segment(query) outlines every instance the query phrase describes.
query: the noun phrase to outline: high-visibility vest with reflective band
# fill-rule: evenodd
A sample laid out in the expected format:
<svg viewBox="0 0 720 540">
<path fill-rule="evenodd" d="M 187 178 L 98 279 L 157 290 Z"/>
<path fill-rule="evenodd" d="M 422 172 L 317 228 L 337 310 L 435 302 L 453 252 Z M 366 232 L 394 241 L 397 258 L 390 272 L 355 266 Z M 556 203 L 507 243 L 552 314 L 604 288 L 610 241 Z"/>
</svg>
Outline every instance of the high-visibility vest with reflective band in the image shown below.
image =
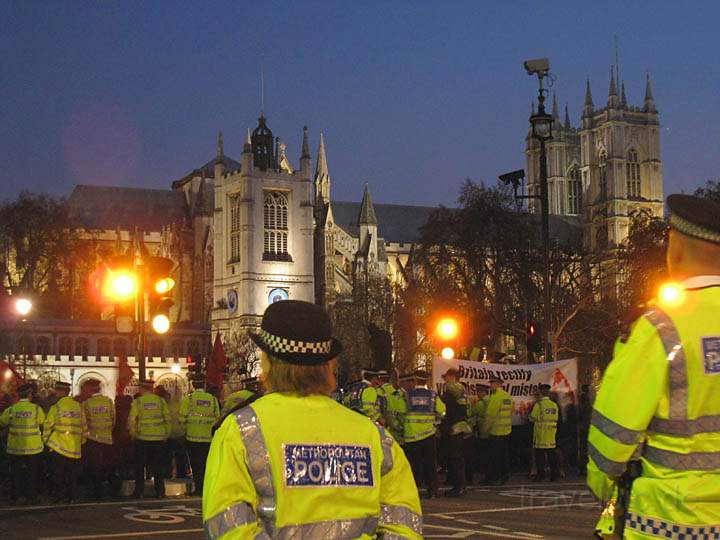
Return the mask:
<svg viewBox="0 0 720 540">
<path fill-rule="evenodd" d="M 23 399 L 4 410 L 0 418 L 0 427 L 9 427 L 6 449 L 6 453 L 14 455 L 32 455 L 42 453 L 44 447 L 41 435 L 41 428 L 45 419 L 45 414 L 41 407 L 27 400 Z"/>
<path fill-rule="evenodd" d="M 552 401 L 549 397 L 545 396 L 534 405 L 529 416 L 530 421 L 533 422 L 533 447 L 543 449 L 556 448 L 556 435 L 559 411 L 557 404 Z"/>
<path fill-rule="evenodd" d="M 451 382 L 446 384 L 445 391 L 442 397 L 447 409 L 447 416 L 446 421 L 450 423 L 451 429 L 450 434 L 453 435 L 463 434 L 469 437 L 472 433 L 472 429 L 468 420 L 470 409 L 469 401 L 464 386 L 459 382 Z"/>
<path fill-rule="evenodd" d="M 98 394 L 89 398 L 82 403 L 87 425 L 88 432 L 86 438 L 100 443 L 112 445 L 113 441 L 112 433 L 114 425 L 115 413 L 113 401 L 108 397 Z"/>
<path fill-rule="evenodd" d="M 385 427 L 396 440 L 402 442 L 402 422 L 400 416 L 403 409 L 404 397 L 399 389 L 395 389 L 390 383 L 386 383 L 381 388 L 385 394 L 387 405 L 383 416 L 385 420 Z"/>
<path fill-rule="evenodd" d="M 147 393 L 137 398 L 132 402 L 128 424 L 131 435 L 134 438 L 145 441 L 163 441 L 167 439 L 170 433 L 170 417 L 168 405 L 163 398 L 151 393 Z"/>
<path fill-rule="evenodd" d="M 219 406 L 217 400 L 212 394 L 202 391 L 194 391 L 190 395 L 183 398 L 180 410 L 180 422 L 186 426 L 186 439 L 191 442 L 210 442 L 212 438 L 212 428 L 215 423 L 220 417 Z"/>
<path fill-rule="evenodd" d="M 472 413 L 473 427 L 479 439 L 488 439 L 488 434 L 485 429 L 484 422 L 489 396 L 484 396 L 486 397 L 478 399 L 474 406 L 472 408 Z"/>
<path fill-rule="evenodd" d="M 332 538 L 337 540 L 366 539 L 379 537 L 421 539 L 421 510 L 416 486 L 406 457 L 396 442 L 379 426 L 324 396 L 300 397 L 286 394 L 270 393 L 227 417 L 214 436 L 207 461 L 203 500 L 203 519 L 207 538 L 228 540 L 252 538 Z"/>
<path fill-rule="evenodd" d="M 366 381 L 359 381 L 351 385 L 345 398 L 345 403 L 348 407 L 361 413 L 375 421 L 379 419 L 381 415 L 380 405 L 378 399 L 378 394 L 376 389 Z"/>
<path fill-rule="evenodd" d="M 255 394 L 251 391 L 246 389 L 242 389 L 232 393 L 225 398 L 222 409 L 222 415 L 227 414 L 231 410 L 241 403 L 248 400 L 250 398 Z"/>
<path fill-rule="evenodd" d="M 86 438 L 86 421 L 81 404 L 71 397 L 64 396 L 50 407 L 43 428 L 43 437 L 47 446 L 57 453 L 69 458 L 80 459 L 82 446 Z"/>
<path fill-rule="evenodd" d="M 695 278 L 686 281 L 685 299 L 680 305 L 655 307 L 637 321 L 627 342 L 616 343 L 613 360 L 606 371 L 594 405 L 588 443 L 588 485 L 603 502 L 613 497 L 617 481 L 631 458 L 640 456 L 643 474 L 633 482 L 625 529 L 626 538 L 645 538 L 649 536 L 676 538 L 710 538 L 720 536 L 720 305 L 720 276 Z"/>
<path fill-rule="evenodd" d="M 436 427 L 445 415 L 446 409 L 445 405 L 435 392 L 423 387 L 417 387 L 406 393 L 405 405 L 402 413 L 403 433 L 403 443 L 411 443 L 420 441 L 436 435 Z"/>
<path fill-rule="evenodd" d="M 502 436 L 509 435 L 512 430 L 512 398 L 506 391 L 501 388 L 497 388 L 490 396 L 487 402 L 483 427 L 483 430 L 491 436 Z"/>
</svg>

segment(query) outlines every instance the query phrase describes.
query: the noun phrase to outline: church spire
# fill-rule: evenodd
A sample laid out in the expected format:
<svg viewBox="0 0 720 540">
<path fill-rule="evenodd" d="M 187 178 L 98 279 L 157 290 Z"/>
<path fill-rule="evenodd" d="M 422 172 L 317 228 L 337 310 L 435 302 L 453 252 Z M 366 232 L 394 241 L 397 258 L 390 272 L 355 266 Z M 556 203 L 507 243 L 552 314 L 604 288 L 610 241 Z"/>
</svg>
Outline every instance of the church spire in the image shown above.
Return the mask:
<svg viewBox="0 0 720 540">
<path fill-rule="evenodd" d="M 564 130 L 569 131 L 571 130 L 571 124 L 570 120 L 568 104 L 566 102 L 565 107 Z"/>
<path fill-rule="evenodd" d="M 377 225 L 377 220 L 368 185 L 368 183 L 365 183 L 364 192 L 358 219 L 358 226 L 363 225 Z"/>
<path fill-rule="evenodd" d="M 306 159 L 304 158 L 310 159 L 309 143 L 308 138 L 308 130 L 307 126 L 304 126 L 303 131 L 303 137 L 301 155 L 301 159 Z"/>
<path fill-rule="evenodd" d="M 224 157 L 224 152 L 223 135 L 222 131 L 218 131 L 216 151 L 216 162 L 222 162 Z"/>
<path fill-rule="evenodd" d="M 624 80 L 621 84 L 621 105 L 623 108 L 627 108 L 628 103 L 627 102 L 626 93 L 625 91 Z"/>
<path fill-rule="evenodd" d="M 243 149 L 243 153 L 252 153 L 252 148 L 251 137 L 249 128 L 247 128 L 247 132 L 245 141 Z"/>
<path fill-rule="evenodd" d="M 330 190 L 331 182 L 327 162 L 325 146 L 323 135 L 321 131 L 316 163 L 315 180 L 315 193 L 317 205 L 323 205 L 330 202 Z"/>
<path fill-rule="evenodd" d="M 323 134 L 321 131 L 318 152 L 316 163 L 316 177 L 321 176 L 328 176 L 329 174 L 327 163 L 326 153 L 324 139 Z"/>
<path fill-rule="evenodd" d="M 617 84 L 615 76 L 615 71 L 613 66 L 611 66 L 610 73 L 611 74 L 608 98 L 608 108 L 617 108 L 621 105 L 618 97 L 618 93 Z"/>
<path fill-rule="evenodd" d="M 593 100 L 592 98 L 590 82 L 589 77 L 586 80 L 586 89 L 585 94 L 584 107 L 583 112 L 584 116 L 591 116 L 593 112 L 594 108 Z"/>
<path fill-rule="evenodd" d="M 649 72 L 646 72 L 646 84 L 644 104 L 644 110 L 647 112 L 657 112 L 654 101 L 652 90 L 651 82 Z"/>
</svg>

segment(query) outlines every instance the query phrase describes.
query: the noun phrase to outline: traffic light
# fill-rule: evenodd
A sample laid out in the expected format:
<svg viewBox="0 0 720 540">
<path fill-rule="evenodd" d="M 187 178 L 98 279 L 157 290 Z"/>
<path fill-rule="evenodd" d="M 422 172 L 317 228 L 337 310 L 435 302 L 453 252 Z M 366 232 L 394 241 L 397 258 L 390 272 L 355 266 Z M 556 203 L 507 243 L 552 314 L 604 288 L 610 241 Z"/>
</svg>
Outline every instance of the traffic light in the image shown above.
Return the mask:
<svg viewBox="0 0 720 540">
<path fill-rule="evenodd" d="M 543 352 L 543 343 L 540 331 L 536 323 L 531 323 L 527 326 L 526 333 L 526 341 L 528 352 L 539 353 Z"/>
<path fill-rule="evenodd" d="M 134 330 L 135 312 L 135 303 L 139 286 L 138 279 L 133 269 L 132 261 L 129 256 L 113 257 L 105 266 L 102 276 L 102 283 L 101 292 L 105 301 L 113 304 L 116 328 L 117 333 L 130 333 Z"/>
<path fill-rule="evenodd" d="M 685 291 L 681 284 L 669 282 L 662 285 L 659 290 L 658 297 L 660 304 L 666 306 L 676 306 L 681 304 L 685 298 Z"/>
<path fill-rule="evenodd" d="M 438 337 L 443 340 L 451 340 L 456 338 L 458 334 L 458 325 L 457 321 L 453 318 L 442 318 L 438 323 L 437 328 Z"/>
<path fill-rule="evenodd" d="M 172 293 L 174 288 L 175 282 L 170 275 L 173 265 L 173 261 L 169 259 L 161 257 L 150 257 L 147 264 L 148 268 L 149 285 L 148 292 L 149 296 L 150 320 L 153 330 L 158 334 L 164 334 L 168 332 L 171 325 L 169 316 L 170 314 L 170 309 L 174 303 L 172 299 Z"/>
</svg>

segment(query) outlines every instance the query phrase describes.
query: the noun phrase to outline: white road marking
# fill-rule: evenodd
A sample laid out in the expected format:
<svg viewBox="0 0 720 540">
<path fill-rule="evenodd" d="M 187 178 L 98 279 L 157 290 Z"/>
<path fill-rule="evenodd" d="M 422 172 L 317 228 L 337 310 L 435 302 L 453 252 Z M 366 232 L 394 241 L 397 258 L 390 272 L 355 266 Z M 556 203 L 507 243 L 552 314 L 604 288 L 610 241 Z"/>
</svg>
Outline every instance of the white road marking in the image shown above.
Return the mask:
<svg viewBox="0 0 720 540">
<path fill-rule="evenodd" d="M 504 527 L 497 526 L 491 525 L 483 525 L 483 527 L 496 530 L 503 531 L 507 531 L 508 529 Z"/>
<path fill-rule="evenodd" d="M 181 501 L 201 501 L 201 497 L 190 497 L 172 498 L 168 497 L 164 499 L 138 499 L 128 498 L 116 501 L 94 502 L 67 504 L 55 504 L 31 506 L 14 506 L 0 507 L 0 512 L 6 511 L 11 512 L 16 512 L 20 509 L 24 510 L 39 510 L 90 507 L 107 506 L 115 506 L 131 504 L 137 505 L 158 504 L 168 504 L 168 502 Z"/>
<path fill-rule="evenodd" d="M 467 538 L 473 535 L 481 535 L 485 537 L 512 538 L 518 538 L 518 533 L 506 533 L 475 529 L 474 530 L 426 524 L 423 524 L 423 538 Z M 437 529 L 441 531 L 455 531 L 455 533 L 450 535 L 446 534 L 426 534 L 428 529 Z M 538 537 L 531 537 L 534 538 L 545 538 L 540 536 Z"/>
<path fill-rule="evenodd" d="M 471 514 L 493 513 L 502 512 L 507 512 L 544 509 L 594 506 L 600 508 L 597 502 L 589 502 L 587 503 L 571 503 L 567 504 L 545 505 L 509 507 L 484 509 L 446 512 L 437 514 L 431 513 L 424 514 L 427 516 L 432 517 L 442 517 Z"/>
<path fill-rule="evenodd" d="M 37 540 L 86 540 L 112 538 L 126 538 L 150 536 L 159 536 L 173 534 L 193 533 L 202 532 L 203 528 L 196 528 L 192 529 L 182 529 L 155 531 L 145 531 L 121 533 L 113 533 L 73 536 L 42 537 Z"/>
</svg>

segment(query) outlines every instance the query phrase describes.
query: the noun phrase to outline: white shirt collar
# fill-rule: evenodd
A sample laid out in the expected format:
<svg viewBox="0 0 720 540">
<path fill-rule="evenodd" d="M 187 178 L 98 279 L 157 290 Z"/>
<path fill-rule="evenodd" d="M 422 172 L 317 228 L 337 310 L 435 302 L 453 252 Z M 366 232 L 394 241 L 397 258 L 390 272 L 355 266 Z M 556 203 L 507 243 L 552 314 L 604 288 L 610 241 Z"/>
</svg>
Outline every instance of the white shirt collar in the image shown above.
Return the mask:
<svg viewBox="0 0 720 540">
<path fill-rule="evenodd" d="M 699 289 L 714 286 L 720 286 L 720 275 L 702 275 L 700 276 L 694 276 L 685 280 L 682 285 L 686 289 Z"/>
</svg>

